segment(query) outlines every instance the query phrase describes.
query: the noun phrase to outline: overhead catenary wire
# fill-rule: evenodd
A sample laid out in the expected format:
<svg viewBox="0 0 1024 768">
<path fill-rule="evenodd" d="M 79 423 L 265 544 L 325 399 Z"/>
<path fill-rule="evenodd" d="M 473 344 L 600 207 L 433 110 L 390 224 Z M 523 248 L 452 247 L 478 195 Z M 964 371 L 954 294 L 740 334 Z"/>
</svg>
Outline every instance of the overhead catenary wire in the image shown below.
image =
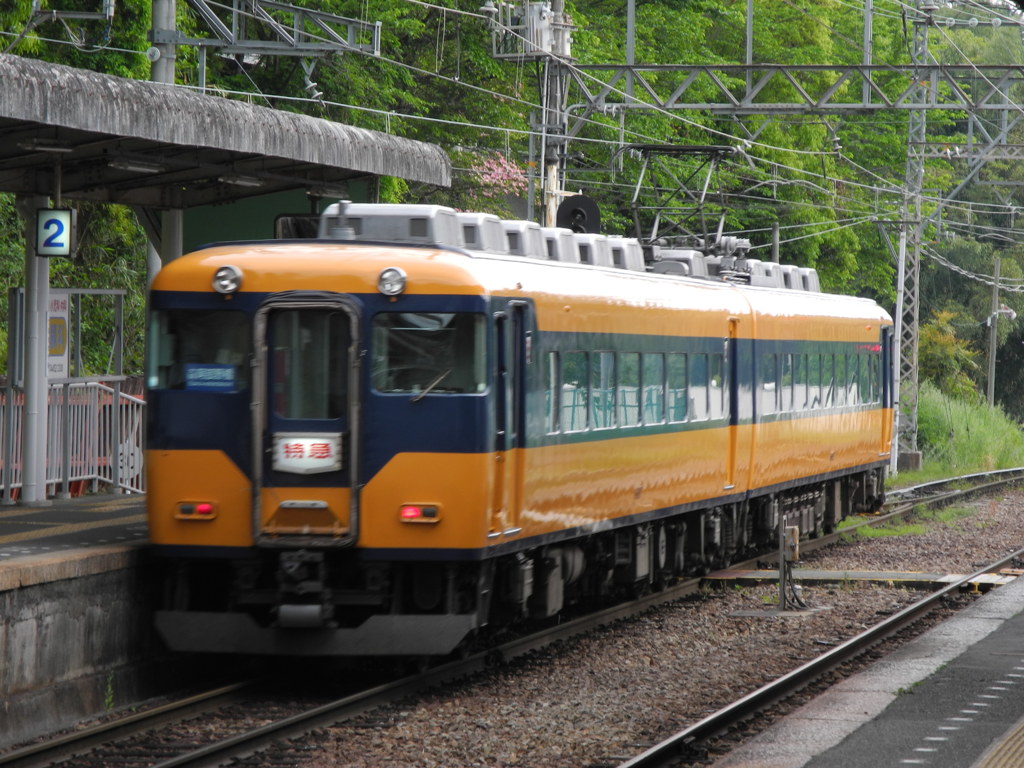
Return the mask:
<svg viewBox="0 0 1024 768">
<path fill-rule="evenodd" d="M 373 57 L 394 65 L 405 68 L 421 75 L 440 78 L 461 87 L 468 88 L 533 109 L 540 109 L 540 105 L 535 102 L 477 86 L 462 79 L 457 80 L 441 74 L 385 57 Z M 325 100 L 326 105 L 377 113 L 388 117 L 399 117 L 410 120 L 424 120 L 432 122 L 445 122 L 454 126 L 463 125 L 467 127 L 482 128 L 499 131 L 505 134 L 514 133 L 526 136 L 539 134 L 531 130 L 497 129 L 493 127 L 459 121 L 447 121 L 419 116 L 394 113 L 386 110 L 375 110 L 355 105 Z M 697 122 L 683 119 L 686 123 L 723 138 L 770 150 L 808 155 L 825 155 L 830 153 L 814 150 L 799 150 L 757 142 L 749 142 L 732 134 L 710 128 Z M 260 93 L 269 104 L 272 100 L 314 101 L 313 100 L 282 95 Z M 616 141 L 595 139 L 591 137 L 574 137 L 574 141 L 616 145 Z M 455 10 L 418 0 L 405 0 L 411 3 L 447 12 Z M 796 172 L 807 173 L 804 169 L 772 161 L 773 166 Z M 251 98 L 250 93 L 219 89 L 221 93 Z M 630 131 L 631 136 L 639 140 L 657 140 L 652 137 Z M 481 14 L 459 11 L 461 15 L 486 20 Z M 212 5 L 231 11 L 230 6 L 213 2 Z M 259 21 L 255 14 L 239 11 L 243 15 Z M 669 118 L 681 119 L 665 110 L 659 110 Z M 587 121 L 603 128 L 610 127 L 599 121 Z M 256 86 L 249 75 L 245 73 L 247 78 Z M 317 35 L 310 35 L 312 39 L 318 39 Z M 59 40 L 51 42 L 65 43 Z M 755 157 L 755 161 L 762 160 Z"/>
<path fill-rule="evenodd" d="M 727 132 L 672 114 L 668 111 L 649 105 L 652 110 L 657 111 L 674 120 L 679 120 L 709 134 L 748 146 L 785 153 L 824 157 L 832 155 L 858 172 L 876 180 L 878 184 L 867 184 L 847 178 L 840 179 L 843 184 L 876 194 L 902 194 L 902 186 L 896 181 L 887 179 L 860 165 L 840 152 L 817 150 L 801 150 L 748 140 Z M 529 129 L 517 129 L 501 128 L 457 120 L 449 120 L 377 110 L 340 102 L 316 100 L 318 104 L 346 109 L 359 110 L 381 114 L 388 120 L 398 116 L 404 120 L 421 120 L 495 132 L 503 136 L 503 144 L 507 145 L 511 135 L 530 136 L 539 134 Z M 469 88 L 534 109 L 539 109 L 540 105 L 532 101 L 467 83 L 463 78 L 450 78 L 444 75 L 384 57 L 375 57 L 390 64 L 402 67 L 427 77 L 439 77 L 464 88 Z M 810 177 L 816 175 L 806 169 L 753 155 L 747 155 L 753 162 L 767 164 L 771 167 Z M 449 8 L 420 0 L 404 0 L 412 4 L 466 17 L 472 17 L 486 21 L 486 17 L 476 13 Z M 614 140 L 575 136 L 572 140 L 616 147 L 619 143 Z M 266 101 L 291 98 L 274 94 L 260 94 Z M 234 91 L 220 91 L 224 93 L 250 98 L 252 94 Z M 991 211 L 1006 211 L 1011 207 L 991 204 Z M 641 140 L 650 138 L 629 130 L 629 135 Z M 612 127 L 603 122 L 591 120 L 589 123 L 605 128 Z M 941 198 L 925 198 L 926 202 L 942 202 Z M 821 194 L 834 198 L 834 194 L 824 189 Z M 254 86 L 258 88 L 243 67 L 243 71 Z M 295 97 L 295 101 L 313 101 Z M 767 202 L 772 198 L 755 198 Z M 895 3 L 908 8 L 907 4 Z M 52 41 L 65 44 L 65 41 Z M 113 48 L 109 50 L 125 50 Z"/>
</svg>

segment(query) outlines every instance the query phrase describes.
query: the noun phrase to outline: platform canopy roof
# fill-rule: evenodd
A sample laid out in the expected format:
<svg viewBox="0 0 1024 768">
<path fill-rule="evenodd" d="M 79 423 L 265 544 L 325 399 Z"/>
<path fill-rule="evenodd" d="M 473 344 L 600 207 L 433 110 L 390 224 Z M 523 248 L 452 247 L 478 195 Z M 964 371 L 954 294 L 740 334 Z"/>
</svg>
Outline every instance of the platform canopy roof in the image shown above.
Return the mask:
<svg viewBox="0 0 1024 768">
<path fill-rule="evenodd" d="M 199 93 L 186 88 L 122 78 L 11 55 L 0 55 L 0 191 L 53 196 L 58 176 L 62 198 L 95 200 L 156 209 L 187 208 L 273 192 L 303 188 L 327 196 L 340 196 L 348 179 L 386 175 L 443 186 L 451 185 L 451 163 L 446 153 L 438 146 L 303 115 Z"/>
</svg>

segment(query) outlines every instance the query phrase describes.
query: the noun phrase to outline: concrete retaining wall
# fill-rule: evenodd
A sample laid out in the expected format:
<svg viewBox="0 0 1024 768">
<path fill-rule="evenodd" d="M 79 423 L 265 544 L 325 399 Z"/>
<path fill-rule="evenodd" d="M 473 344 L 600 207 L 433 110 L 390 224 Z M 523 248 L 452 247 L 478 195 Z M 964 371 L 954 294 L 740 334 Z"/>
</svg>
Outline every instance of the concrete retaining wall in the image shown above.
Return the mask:
<svg viewBox="0 0 1024 768">
<path fill-rule="evenodd" d="M 158 662 L 167 656 L 151 627 L 152 605 L 141 550 L 126 546 L 62 552 L 44 557 L 20 558 L 0 565 L 0 750 L 36 737 L 54 732 L 157 694 L 167 678 L 153 671 L 169 667 Z"/>
</svg>

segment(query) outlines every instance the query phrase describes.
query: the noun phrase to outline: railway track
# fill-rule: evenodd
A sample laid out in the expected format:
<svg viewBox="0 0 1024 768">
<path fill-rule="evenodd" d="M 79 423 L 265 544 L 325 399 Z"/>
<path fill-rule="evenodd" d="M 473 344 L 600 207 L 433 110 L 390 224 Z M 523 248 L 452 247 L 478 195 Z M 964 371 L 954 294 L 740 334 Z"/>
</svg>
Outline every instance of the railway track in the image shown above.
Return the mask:
<svg viewBox="0 0 1024 768">
<path fill-rule="evenodd" d="M 320 727 L 343 721 L 380 706 L 462 679 L 493 665 L 508 661 L 606 624 L 633 616 L 654 606 L 690 595 L 700 589 L 700 579 L 692 579 L 638 600 L 574 619 L 468 656 L 337 699 L 308 708 L 296 707 L 296 711 L 258 728 L 243 728 L 236 734 L 204 744 L 186 744 L 179 735 L 169 738 L 181 744 L 180 753 L 170 756 L 165 727 L 177 728 L 182 722 L 199 717 L 206 718 L 232 705 L 247 707 L 246 694 L 257 685 L 253 682 L 237 683 L 52 740 L 0 755 L 0 768 L 48 768 L 73 759 L 75 767 L 104 766 L 108 756 L 115 756 L 118 766 L 147 766 L 151 768 L 194 768 L 223 765 L 231 760 L 244 760 L 275 744 L 278 751 L 288 752 L 287 742 Z M 238 714 L 248 720 L 259 719 L 259 712 L 246 708 Z M 274 765 L 289 765 L 288 757 L 277 756 Z M 222 724 L 216 727 L 234 731 L 240 728 Z"/>
<path fill-rule="evenodd" d="M 502 660 L 509 660 L 564 639 L 585 633 L 596 627 L 641 613 L 656 605 L 680 599 L 700 589 L 701 579 L 692 579 L 635 601 L 591 614 L 414 675 L 390 681 L 335 700 L 308 705 L 296 703 L 287 711 L 256 713 L 245 700 L 252 683 L 229 686 L 167 706 L 0 756 L 0 766 L 36 767 L 49 766 L 73 759 L 73 766 L 107 765 L 104 755 L 114 757 L 118 765 L 162 768 L 223 765 L 232 759 L 259 766 L 261 750 L 274 749 L 276 765 L 303 765 L 303 743 L 291 741 L 317 728 L 345 720 L 382 705 L 464 678 Z M 755 692 L 643 754 L 625 765 L 660 765 L 656 750 L 678 757 L 679 750 L 730 728 L 735 722 L 806 685 L 814 677 L 856 655 L 920 617 L 958 585 L 954 584 L 890 618 L 884 623 L 807 664 L 773 684 Z M 873 516 L 855 525 L 879 525 L 907 515 L 908 509 L 930 504 L 940 505 L 1022 479 L 1021 471 L 1000 473 L 995 482 L 976 475 L 895 492 L 884 514 Z M 251 721 L 228 729 L 233 735 L 199 737 L 199 731 L 213 730 L 211 712 L 235 708 L 241 720 Z M 201 725 L 185 729 L 189 737 L 167 736 L 166 724 L 198 719 Z M 830 544 L 849 531 L 850 527 L 807 543 L 807 549 Z M 255 729 L 250 724 L 255 717 L 268 722 Z M 1022 555 L 1018 551 L 1003 561 Z"/>
<path fill-rule="evenodd" d="M 906 519 L 920 508 L 937 508 L 1007 487 L 1024 480 L 1024 467 L 982 473 L 977 473 L 939 480 L 888 492 L 888 497 L 882 511 L 877 514 L 860 516 L 848 519 L 848 523 L 838 530 L 800 543 L 801 551 L 809 552 L 836 543 L 861 527 L 882 526 Z M 751 567 L 758 562 L 769 560 L 770 556 L 760 556 L 744 562 L 733 564 L 731 568 Z"/>
<path fill-rule="evenodd" d="M 952 594 L 957 593 L 985 574 L 995 572 L 1024 557 L 1024 547 L 999 560 L 932 593 L 885 620 L 781 678 L 759 689 L 677 733 L 632 759 L 620 764 L 619 768 L 660 768 L 674 765 L 682 755 L 692 753 L 695 745 L 726 732 L 752 715 L 791 695 L 843 663 L 857 657 L 887 638 L 914 623 Z"/>
</svg>

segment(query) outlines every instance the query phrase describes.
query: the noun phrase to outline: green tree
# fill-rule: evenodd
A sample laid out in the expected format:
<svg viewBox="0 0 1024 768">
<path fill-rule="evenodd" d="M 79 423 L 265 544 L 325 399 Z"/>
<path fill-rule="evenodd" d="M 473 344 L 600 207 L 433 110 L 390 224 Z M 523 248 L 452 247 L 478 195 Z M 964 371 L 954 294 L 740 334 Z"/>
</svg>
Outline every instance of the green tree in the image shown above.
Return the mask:
<svg viewBox="0 0 1024 768">
<path fill-rule="evenodd" d="M 941 392 L 963 400 L 976 400 L 981 399 L 974 379 L 979 375 L 978 353 L 970 348 L 968 343 L 957 336 L 954 326 L 955 314 L 948 311 L 940 311 L 920 327 L 918 358 L 921 379 L 932 381 Z"/>
</svg>

